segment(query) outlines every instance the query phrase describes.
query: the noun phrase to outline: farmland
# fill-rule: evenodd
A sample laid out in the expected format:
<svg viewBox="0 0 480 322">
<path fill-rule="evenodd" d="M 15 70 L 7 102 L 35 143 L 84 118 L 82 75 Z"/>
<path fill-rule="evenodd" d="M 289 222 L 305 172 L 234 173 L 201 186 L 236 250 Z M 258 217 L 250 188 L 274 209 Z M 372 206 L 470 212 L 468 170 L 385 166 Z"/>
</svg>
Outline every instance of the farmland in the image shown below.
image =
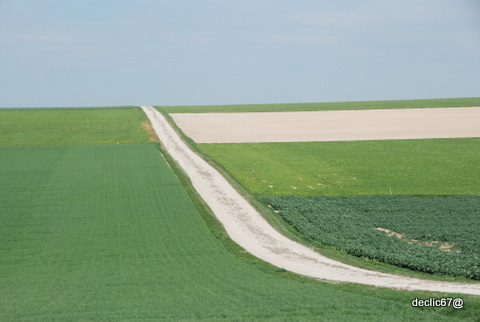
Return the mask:
<svg viewBox="0 0 480 322">
<path fill-rule="evenodd" d="M 438 273 L 480 279 L 480 226 L 478 220 L 480 213 L 480 196 L 427 197 L 392 196 L 318 197 L 301 198 L 290 196 L 288 197 L 267 197 L 262 199 L 279 213 L 281 217 L 306 237 L 326 245 L 333 246 L 354 256 L 363 257 L 410 269 L 431 273 Z"/>
<path fill-rule="evenodd" d="M 374 141 L 319 142 L 234 144 L 197 144 L 199 150 L 217 161 L 239 182 L 252 194 L 264 196 L 279 196 L 292 194 L 296 196 L 389 195 L 480 195 L 480 172 L 477 167 L 480 162 L 480 138 L 475 138 L 463 139 L 394 140 Z"/>
<path fill-rule="evenodd" d="M 215 161 L 244 188 L 268 204 L 283 208 L 287 199 L 293 206 L 286 211 L 280 211 L 280 216 L 300 234 L 320 249 L 325 245 L 367 259 L 358 261 L 330 252 L 330 256 L 370 268 L 371 260 L 378 261 L 423 272 L 465 276 L 476 279 L 479 273 L 477 251 L 470 252 L 471 256 L 462 264 L 464 252 L 445 252 L 425 245 L 433 240 L 446 243 L 463 239 L 470 250 L 476 249 L 478 232 L 478 215 L 465 209 L 478 207 L 480 150 L 478 138 L 464 139 L 404 140 L 329 142 L 230 144 L 197 144 L 197 148 Z M 404 240 L 388 237 L 385 232 L 375 230 L 377 226 L 405 236 Z M 420 225 L 422 231 L 415 231 L 415 237 L 408 237 L 414 225 Z M 337 222 L 344 214 L 347 219 L 343 230 Z M 358 206 L 370 201 L 373 206 L 366 210 Z M 309 199 L 316 196 L 327 196 L 338 197 L 331 199 Z M 395 226 L 396 220 L 411 225 L 407 227 Z M 402 199 L 402 196 L 422 196 L 421 199 Z M 445 205 L 456 200 L 454 209 Z M 383 227 L 376 220 L 384 216 Z M 463 194 L 472 198 L 455 199 Z M 407 243 L 411 239 L 418 239 L 419 243 Z M 451 196 L 442 199 L 436 196 Z M 380 266 L 376 269 L 391 269 Z M 400 201 L 402 206 L 394 207 Z M 474 203 L 469 206 L 467 200 Z M 459 227 L 453 233 L 453 227 Z M 308 204 L 308 209 L 301 207 Z M 458 236 L 453 237 L 448 231 Z M 404 274 L 408 272 L 396 271 Z"/>
<path fill-rule="evenodd" d="M 271 319 L 412 320 L 451 320 L 457 318 L 474 318 L 480 304 L 475 297 L 464 296 L 468 305 L 465 310 L 411 308 L 410 301 L 415 297 L 429 297 L 432 293 L 392 291 L 347 284 L 338 285 L 313 281 L 278 270 L 245 254 L 226 238 L 222 228 L 194 196 L 188 182 L 161 151 L 157 143 L 148 143 L 151 137 L 141 126 L 143 117 L 138 109 L 83 110 L 77 114 L 67 111 L 35 111 L 43 114 L 38 123 L 34 120 L 26 121 L 25 111 L 2 111 L 2 133 L 13 138 L 0 146 L 0 306 L 0 320 L 96 320 L 195 319 Z M 89 123 L 105 131 L 91 129 Z"/>
<path fill-rule="evenodd" d="M 480 97 L 473 97 L 471 98 L 427 99 L 413 100 L 398 100 L 376 101 L 331 102 L 309 103 L 281 104 L 254 104 L 232 105 L 196 106 L 161 106 L 160 108 L 168 113 L 221 113 L 244 112 L 273 112 L 296 111 L 311 111 L 334 110 L 348 110 L 371 109 L 387 109 L 437 107 L 455 107 L 480 106 Z"/>
<path fill-rule="evenodd" d="M 130 107 L 116 109 L 110 108 L 90 109 L 86 108 L 56 109 L 0 109 L 0 146 L 39 145 L 73 145 L 96 144 L 139 143 L 145 143 L 150 141 L 141 123 L 148 119 L 138 108 Z"/>
</svg>

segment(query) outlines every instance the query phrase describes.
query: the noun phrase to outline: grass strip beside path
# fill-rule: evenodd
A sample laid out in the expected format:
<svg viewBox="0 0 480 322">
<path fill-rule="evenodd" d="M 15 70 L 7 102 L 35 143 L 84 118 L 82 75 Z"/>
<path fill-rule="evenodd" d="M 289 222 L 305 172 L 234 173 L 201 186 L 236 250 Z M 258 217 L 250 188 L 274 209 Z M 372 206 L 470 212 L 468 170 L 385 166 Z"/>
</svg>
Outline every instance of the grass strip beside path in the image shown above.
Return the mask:
<svg viewBox="0 0 480 322">
<path fill-rule="evenodd" d="M 197 148 L 223 166 L 237 180 L 253 194 L 264 196 L 279 196 L 286 195 L 305 196 L 394 195 L 480 195 L 480 173 L 479 169 L 480 159 L 480 138 L 469 138 L 465 139 L 432 139 L 328 142 L 274 143 L 212 144 L 197 144 Z"/>
</svg>

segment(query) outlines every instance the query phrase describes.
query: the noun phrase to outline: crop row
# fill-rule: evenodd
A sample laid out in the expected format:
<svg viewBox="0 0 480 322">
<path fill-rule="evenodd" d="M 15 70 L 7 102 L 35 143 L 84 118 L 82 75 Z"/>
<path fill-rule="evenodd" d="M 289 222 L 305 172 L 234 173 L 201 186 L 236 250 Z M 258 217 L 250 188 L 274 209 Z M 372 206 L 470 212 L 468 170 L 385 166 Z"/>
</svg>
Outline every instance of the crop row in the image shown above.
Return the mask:
<svg viewBox="0 0 480 322">
<path fill-rule="evenodd" d="M 304 198 L 289 196 L 282 197 L 265 197 L 263 200 L 278 212 L 281 217 L 307 238 L 345 251 L 355 256 L 368 258 L 394 265 L 428 273 L 438 273 L 480 280 L 480 223 L 478 219 L 480 215 L 480 196 L 419 197 L 399 196 L 361 196 L 339 197 L 312 197 Z"/>
</svg>

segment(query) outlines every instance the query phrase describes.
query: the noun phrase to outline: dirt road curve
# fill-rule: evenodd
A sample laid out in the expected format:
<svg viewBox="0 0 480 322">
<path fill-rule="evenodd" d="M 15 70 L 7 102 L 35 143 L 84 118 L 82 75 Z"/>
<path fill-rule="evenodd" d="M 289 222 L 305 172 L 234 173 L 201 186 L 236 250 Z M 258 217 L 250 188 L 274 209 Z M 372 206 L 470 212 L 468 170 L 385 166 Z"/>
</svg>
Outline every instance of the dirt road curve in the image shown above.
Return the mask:
<svg viewBox="0 0 480 322">
<path fill-rule="evenodd" d="M 427 108 L 370 110 L 332 111 L 242 113 L 191 113 L 171 114 L 178 126 L 191 138 L 198 143 L 229 143 L 262 142 L 339 141 L 364 140 L 401 139 L 480 137 L 480 107 L 461 107 L 459 108 Z"/>
<path fill-rule="evenodd" d="M 423 280 L 381 273 L 353 267 L 327 258 L 315 252 L 311 249 L 287 238 L 276 231 L 265 220 L 217 171 L 195 153 L 185 144 L 160 113 L 151 107 L 142 107 L 152 124 L 162 143 L 168 152 L 184 170 L 190 178 L 194 187 L 211 208 L 214 213 L 224 226 L 230 238 L 256 257 L 289 271 L 316 278 L 334 281 L 357 283 L 376 286 L 408 290 L 422 290 L 480 295 L 480 284 L 463 284 Z"/>
</svg>

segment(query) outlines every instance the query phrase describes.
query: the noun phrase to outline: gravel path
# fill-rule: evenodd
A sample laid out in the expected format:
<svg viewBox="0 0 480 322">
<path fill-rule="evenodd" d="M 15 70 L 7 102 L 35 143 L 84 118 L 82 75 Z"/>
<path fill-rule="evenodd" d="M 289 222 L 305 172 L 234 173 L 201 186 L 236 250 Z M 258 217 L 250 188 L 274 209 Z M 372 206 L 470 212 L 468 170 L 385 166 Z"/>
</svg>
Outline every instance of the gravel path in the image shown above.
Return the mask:
<svg viewBox="0 0 480 322">
<path fill-rule="evenodd" d="M 186 145 L 161 114 L 152 107 L 144 106 L 142 108 L 152 123 L 153 127 L 167 151 L 187 174 L 196 190 L 209 206 L 223 225 L 231 239 L 255 256 L 276 266 L 292 272 L 320 279 L 333 281 L 357 283 L 406 290 L 419 290 L 480 295 L 480 284 L 467 284 L 424 280 L 382 273 L 359 268 L 341 263 L 323 256 L 303 245 L 289 239 L 279 233 L 235 190 L 221 174 L 195 153 Z"/>
</svg>

